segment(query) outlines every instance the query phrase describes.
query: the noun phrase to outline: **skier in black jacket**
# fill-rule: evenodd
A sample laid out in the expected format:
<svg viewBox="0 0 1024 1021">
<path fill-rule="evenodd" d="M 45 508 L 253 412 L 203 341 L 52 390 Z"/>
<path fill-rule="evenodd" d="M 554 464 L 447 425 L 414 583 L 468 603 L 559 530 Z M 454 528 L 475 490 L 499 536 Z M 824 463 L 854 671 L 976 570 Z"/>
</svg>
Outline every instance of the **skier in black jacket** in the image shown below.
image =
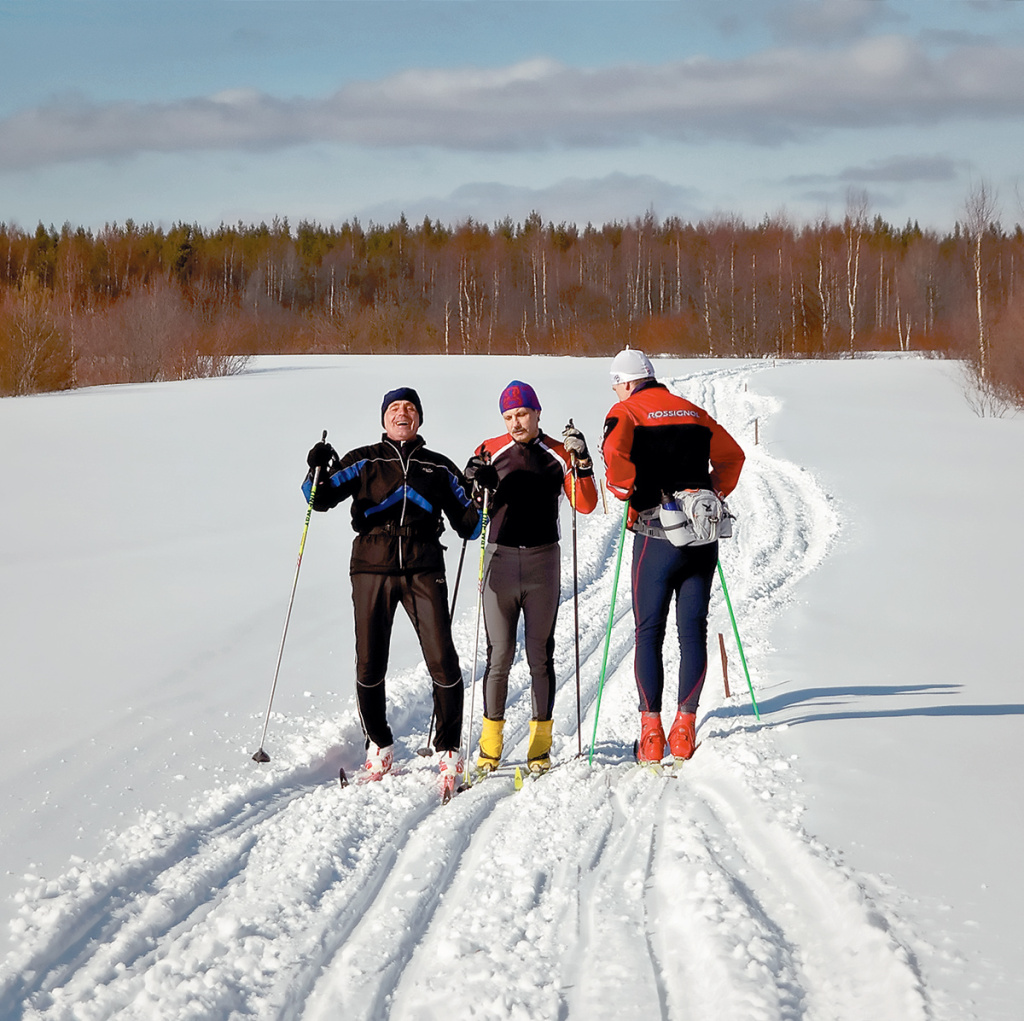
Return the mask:
<svg viewBox="0 0 1024 1021">
<path fill-rule="evenodd" d="M 424 412 L 416 390 L 405 387 L 388 392 L 382 402 L 382 421 L 385 431 L 380 442 L 353 449 L 340 458 L 329 443 L 317 443 L 306 458 L 310 469 L 303 487 L 308 501 L 315 469 L 322 469 L 313 508 L 325 512 L 351 497 L 352 525 L 357 534 L 353 542 L 350 570 L 355 618 L 358 710 L 366 737 L 366 767 L 371 776 L 378 779 L 391 769 L 393 735 L 386 718 L 385 680 L 394 615 L 400 602 L 414 625 L 433 684 L 436 747 L 443 782 L 450 787 L 463 767 L 457 752 L 461 744 L 463 679 L 452 637 L 443 551 L 439 538 L 444 529 L 442 512 L 460 537 L 472 540 L 480 535 L 480 517 L 462 472 L 446 457 L 427 448 L 418 433 Z"/>
<path fill-rule="evenodd" d="M 597 497 L 591 460 L 582 434 L 569 423 L 562 443 L 545 434 L 540 427 L 541 406 L 533 386 L 515 379 L 502 391 L 498 403 L 507 432 L 481 443 L 465 469 L 477 495 L 490 492 L 490 520 L 482 596 L 483 615 L 487 638 L 487 663 L 483 681 L 484 709 L 477 767 L 487 771 L 497 768 L 501 759 L 509 672 L 515 655 L 519 619 L 523 618 L 524 646 L 532 680 L 532 713 L 528 751 L 528 769 L 539 774 L 550 767 L 555 688 L 554 637 L 560 594 L 559 510 L 563 496 L 585 514 L 595 509 Z"/>
</svg>

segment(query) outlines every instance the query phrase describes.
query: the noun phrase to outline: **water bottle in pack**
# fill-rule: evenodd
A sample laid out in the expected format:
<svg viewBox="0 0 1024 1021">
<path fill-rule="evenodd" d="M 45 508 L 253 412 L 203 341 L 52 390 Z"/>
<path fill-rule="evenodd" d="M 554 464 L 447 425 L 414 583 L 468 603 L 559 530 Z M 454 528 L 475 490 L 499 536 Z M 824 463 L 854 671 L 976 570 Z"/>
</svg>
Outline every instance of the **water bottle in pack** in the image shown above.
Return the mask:
<svg viewBox="0 0 1024 1021">
<path fill-rule="evenodd" d="M 713 491 L 705 489 L 690 489 L 663 495 L 658 515 L 666 536 L 674 546 L 705 545 L 723 538 L 731 537 L 733 516 L 724 503 Z"/>
</svg>

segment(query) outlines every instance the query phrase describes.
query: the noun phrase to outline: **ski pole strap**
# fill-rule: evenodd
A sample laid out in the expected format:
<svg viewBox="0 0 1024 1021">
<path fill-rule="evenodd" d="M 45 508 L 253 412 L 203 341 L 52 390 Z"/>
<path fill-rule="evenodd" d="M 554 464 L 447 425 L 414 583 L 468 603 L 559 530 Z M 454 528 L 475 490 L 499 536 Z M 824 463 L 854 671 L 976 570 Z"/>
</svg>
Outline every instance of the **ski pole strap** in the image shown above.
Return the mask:
<svg viewBox="0 0 1024 1021">
<path fill-rule="evenodd" d="M 629 507 L 629 503 L 626 499 L 623 508 L 623 512 L 613 584 L 601 671 L 595 710 L 595 717 L 593 734 L 588 763 L 593 762 L 599 716 L 608 659 L 615 604 L 623 551 Z"/>
<path fill-rule="evenodd" d="M 760 723 L 760 716 L 742 644 L 740 637 L 736 620 L 720 560 L 717 566 L 718 574 L 731 621 L 746 679 L 756 720 Z"/>
</svg>

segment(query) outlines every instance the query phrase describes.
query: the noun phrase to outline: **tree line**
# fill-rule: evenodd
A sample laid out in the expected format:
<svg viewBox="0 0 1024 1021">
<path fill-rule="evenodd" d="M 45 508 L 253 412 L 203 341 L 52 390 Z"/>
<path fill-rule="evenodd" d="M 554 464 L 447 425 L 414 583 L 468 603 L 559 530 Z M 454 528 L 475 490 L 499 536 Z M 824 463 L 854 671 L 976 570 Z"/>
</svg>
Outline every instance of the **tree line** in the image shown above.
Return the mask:
<svg viewBox="0 0 1024 1021">
<path fill-rule="evenodd" d="M 1019 402 L 1024 392 L 1024 277 L 1024 230 L 1001 227 L 984 186 L 973 193 L 956 228 L 942 235 L 909 222 L 900 229 L 867 212 L 866 199 L 849 201 L 844 218 L 797 225 L 780 215 L 751 225 L 727 216 L 691 223 L 652 215 L 599 226 L 544 222 L 536 212 L 522 222 L 407 223 L 326 226 L 304 221 L 293 229 L 286 219 L 208 229 L 182 223 L 168 229 L 126 221 L 93 231 L 39 226 L 31 233 L 0 223 L 0 395 L 105 383 L 161 380 L 237 372 L 254 353 L 612 354 L 627 343 L 651 352 L 688 356 L 837 357 L 878 350 L 921 351 L 967 359 L 979 384 Z"/>
</svg>

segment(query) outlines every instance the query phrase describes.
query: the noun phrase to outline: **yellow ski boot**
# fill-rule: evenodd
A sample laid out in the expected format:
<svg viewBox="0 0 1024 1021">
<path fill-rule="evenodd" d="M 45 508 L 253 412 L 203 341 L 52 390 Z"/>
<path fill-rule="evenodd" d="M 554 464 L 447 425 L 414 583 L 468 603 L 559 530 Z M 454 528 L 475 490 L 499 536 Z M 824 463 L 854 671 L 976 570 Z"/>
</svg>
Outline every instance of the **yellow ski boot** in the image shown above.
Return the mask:
<svg viewBox="0 0 1024 1021">
<path fill-rule="evenodd" d="M 492 720 L 484 717 L 482 721 L 482 730 L 480 738 L 477 765 L 478 769 L 483 772 L 490 772 L 497 768 L 500 762 L 503 746 L 503 736 L 504 720 Z"/>
<path fill-rule="evenodd" d="M 530 735 L 528 751 L 528 767 L 530 772 L 534 774 L 541 774 L 550 769 L 551 764 L 549 755 L 552 741 L 552 734 L 553 720 L 542 721 L 532 720 L 530 724 Z"/>
</svg>

